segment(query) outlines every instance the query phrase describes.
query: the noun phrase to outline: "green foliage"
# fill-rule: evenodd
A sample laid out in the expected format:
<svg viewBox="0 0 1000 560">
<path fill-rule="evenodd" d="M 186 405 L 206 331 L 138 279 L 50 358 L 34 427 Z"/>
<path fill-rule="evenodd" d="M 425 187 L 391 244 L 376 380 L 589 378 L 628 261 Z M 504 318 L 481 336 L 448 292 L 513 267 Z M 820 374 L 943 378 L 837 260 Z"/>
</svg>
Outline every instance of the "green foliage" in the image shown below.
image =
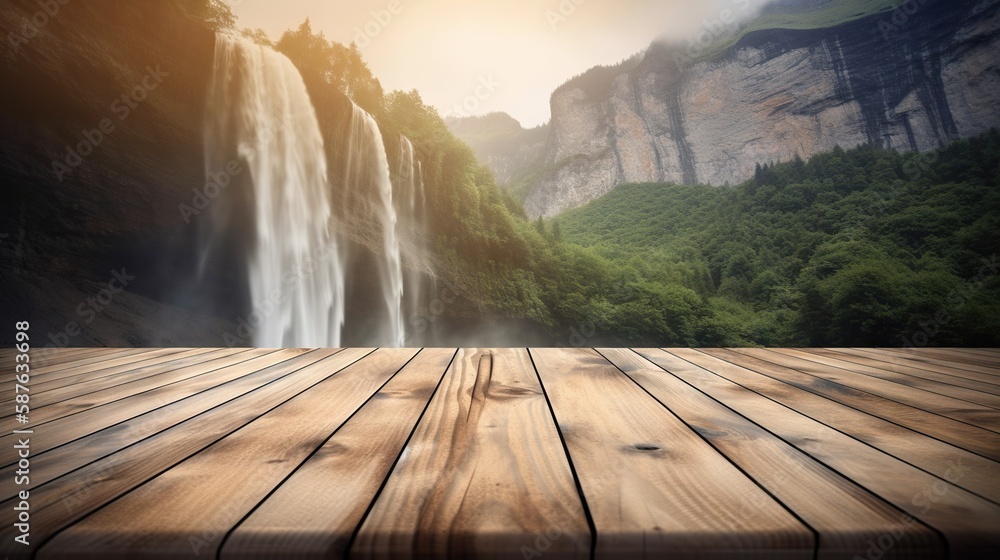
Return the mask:
<svg viewBox="0 0 1000 560">
<path fill-rule="evenodd" d="M 275 45 L 276 49 L 287 56 L 293 61 L 307 80 L 319 80 L 336 88 L 364 109 L 377 117 L 383 113 L 384 92 L 380 83 L 371 72 L 355 43 L 348 46 L 328 41 L 321 32 L 314 33 L 308 17 L 296 30 L 285 31 Z"/>
<path fill-rule="evenodd" d="M 1000 306 L 995 256 L 1000 250 L 1000 194 L 996 175 L 1000 158 L 1000 135 L 995 131 L 977 139 L 957 142 L 939 153 L 906 155 L 868 147 L 817 155 L 807 163 L 799 159 L 786 164 L 758 166 L 753 180 L 736 187 L 681 186 L 660 184 L 625 185 L 586 206 L 559 216 L 565 241 L 587 247 L 605 257 L 625 282 L 640 286 L 639 300 L 608 314 L 607 328 L 624 344 L 639 344 L 654 332 L 659 344 L 677 343 L 707 345 L 823 345 L 894 346 L 910 344 L 995 346 L 1000 340 L 996 327 Z M 662 293 L 666 286 L 691 290 L 703 304 L 678 308 L 647 294 Z"/>
</svg>

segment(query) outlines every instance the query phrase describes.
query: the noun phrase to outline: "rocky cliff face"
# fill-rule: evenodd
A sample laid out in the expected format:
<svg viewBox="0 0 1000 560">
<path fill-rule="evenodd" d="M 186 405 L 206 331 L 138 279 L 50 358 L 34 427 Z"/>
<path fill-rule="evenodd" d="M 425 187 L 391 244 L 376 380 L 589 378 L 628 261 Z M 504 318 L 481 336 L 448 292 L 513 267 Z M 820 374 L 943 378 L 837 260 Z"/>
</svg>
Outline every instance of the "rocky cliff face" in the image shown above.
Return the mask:
<svg viewBox="0 0 1000 560">
<path fill-rule="evenodd" d="M 756 164 L 803 158 L 840 146 L 851 147 L 864 143 L 904 150 L 929 150 L 955 139 L 980 134 L 1000 124 L 1000 0 L 913 0 L 894 12 L 885 12 L 829 28 L 806 30 L 771 29 L 751 32 L 726 51 L 710 60 L 690 61 L 683 49 L 654 43 L 643 55 L 615 68 L 599 68 L 562 86 L 552 96 L 551 132 L 544 158 L 544 175 L 533 185 L 524 203 L 530 216 L 550 216 L 581 205 L 627 182 L 705 183 L 715 185 L 740 182 L 752 176 Z"/>
<path fill-rule="evenodd" d="M 216 318 L 207 302 L 223 301 L 225 294 L 240 291 L 229 285 L 195 301 L 180 286 L 195 275 L 197 255 L 196 217 L 187 224 L 177 207 L 192 203 L 193 189 L 205 185 L 202 134 L 205 90 L 211 74 L 214 33 L 181 15 L 172 3 L 102 1 L 41 3 L 29 0 L 0 0 L 0 29 L 5 45 L 0 77 L 0 179 L 5 189 L 0 207 L 0 311 L 4 321 L 30 319 L 36 346 L 196 344 L 224 331 L 224 321 Z M 123 291 L 106 289 L 115 275 L 131 278 Z"/>
</svg>

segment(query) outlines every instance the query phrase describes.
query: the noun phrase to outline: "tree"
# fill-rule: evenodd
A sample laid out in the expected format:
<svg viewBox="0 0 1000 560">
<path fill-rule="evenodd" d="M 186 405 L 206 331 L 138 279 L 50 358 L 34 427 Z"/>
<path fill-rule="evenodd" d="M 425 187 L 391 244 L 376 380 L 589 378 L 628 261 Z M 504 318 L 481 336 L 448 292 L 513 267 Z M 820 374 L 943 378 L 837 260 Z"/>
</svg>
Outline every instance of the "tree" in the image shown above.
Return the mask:
<svg viewBox="0 0 1000 560">
<path fill-rule="evenodd" d="M 273 43 L 262 28 L 251 29 L 247 28 L 241 30 L 241 35 L 259 45 L 273 47 Z"/>
<path fill-rule="evenodd" d="M 192 18 L 203 23 L 215 31 L 226 32 L 236 31 L 236 17 L 228 3 L 221 0 L 175 0 L 186 13 Z"/>
</svg>

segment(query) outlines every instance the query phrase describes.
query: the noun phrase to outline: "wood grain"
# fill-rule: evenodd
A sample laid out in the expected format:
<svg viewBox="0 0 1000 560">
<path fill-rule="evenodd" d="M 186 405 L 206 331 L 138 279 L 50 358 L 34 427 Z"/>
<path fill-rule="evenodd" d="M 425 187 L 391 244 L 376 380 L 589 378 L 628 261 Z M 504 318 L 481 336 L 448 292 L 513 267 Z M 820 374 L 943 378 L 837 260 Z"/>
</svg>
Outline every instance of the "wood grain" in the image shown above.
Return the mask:
<svg viewBox="0 0 1000 560">
<path fill-rule="evenodd" d="M 671 558 L 812 558 L 815 542 L 811 531 L 683 423 L 594 350 L 532 349 L 531 353 L 577 473 L 597 534 L 597 558 L 651 558 L 670 550 Z M 747 502 L 758 505 L 749 516 L 744 508 Z"/>
<path fill-rule="evenodd" d="M 902 349 L 880 349 L 886 356 L 893 356 L 906 358 L 931 364 L 958 367 L 965 370 L 983 373 L 995 376 L 1000 376 L 1000 364 L 995 361 L 986 365 L 977 364 L 967 359 L 957 362 L 936 357 L 933 351 L 926 351 L 912 352 Z"/>
<path fill-rule="evenodd" d="M 211 396 L 223 398 L 220 404 L 127 447 L 119 445 L 119 450 L 101 460 L 90 463 L 31 492 L 34 539 L 29 547 L 13 543 L 13 526 L 0 527 L 0 552 L 13 558 L 28 558 L 58 532 L 183 461 L 212 443 L 242 427 L 340 371 L 370 353 L 372 349 L 348 349 L 330 356 L 330 351 L 322 350 L 326 357 L 301 369 L 295 370 L 306 357 L 289 359 L 259 371 L 263 377 L 280 377 L 242 395 L 234 395 L 225 387 Z M 104 448 L 112 449 L 118 444 L 116 431 L 110 431 L 97 440 Z M 156 428 L 160 424 L 154 419 L 149 423 L 132 424 L 124 433 Z M 12 506 L 12 500 L 2 504 Z"/>
<path fill-rule="evenodd" d="M 69 420 L 61 426 L 55 426 L 61 441 L 76 438 L 50 449 L 45 445 L 53 442 L 38 441 L 31 471 L 31 487 L 35 488 L 72 470 L 104 457 L 162 431 L 231 401 L 337 353 L 340 350 L 286 350 L 279 355 L 248 361 L 218 373 L 211 379 L 198 379 L 164 388 L 151 398 L 162 399 L 170 403 L 117 423 L 107 424 L 117 419 L 88 414 L 80 421 Z M 12 498 L 17 489 L 7 481 L 13 480 L 17 466 L 11 465 L 0 470 L 0 489 L 0 500 Z M 121 403 L 123 409 L 116 417 L 128 416 L 134 403 Z M 140 401 L 135 404 L 137 410 L 146 410 Z M 39 452 L 38 447 L 49 450 Z"/>
<path fill-rule="evenodd" d="M 968 473 L 956 484 L 987 499 L 1000 503 L 1000 463 L 980 456 L 950 444 L 899 425 L 849 407 L 798 387 L 779 381 L 776 367 L 765 362 L 737 361 L 739 355 L 722 350 L 707 350 L 700 352 L 678 349 L 672 353 L 693 364 L 788 407 L 821 423 L 836 429 L 899 459 L 940 477 L 948 476 L 956 461 L 969 466 Z"/>
<path fill-rule="evenodd" d="M 885 502 L 811 457 L 632 351 L 625 349 L 597 349 L 606 357 L 750 476 L 818 533 L 817 560 L 849 558 L 868 547 L 868 542 L 888 532 L 899 532 L 893 552 L 910 558 L 944 558 L 946 547 L 939 535 L 922 524 L 902 525 L 903 512 Z M 745 507 L 749 515 L 756 507 L 749 502 Z"/>
<path fill-rule="evenodd" d="M 308 391 L 294 397 L 60 533 L 39 550 L 37 557 L 42 559 L 73 554 L 79 558 L 174 558 L 191 554 L 215 556 L 226 533 L 231 529 L 320 446 L 345 421 L 416 354 L 416 350 L 398 349 L 380 349 L 361 361 L 311 387 Z"/>
<path fill-rule="evenodd" d="M 969 372 L 943 366 L 936 366 L 904 358 L 888 356 L 879 351 L 871 352 L 859 349 L 811 349 L 810 352 L 821 355 L 840 359 L 853 363 L 872 366 L 927 379 L 931 379 L 976 390 L 995 395 L 1000 393 L 1000 378 L 974 372 Z"/>
<path fill-rule="evenodd" d="M 33 428 L 63 417 L 78 414 L 91 408 L 107 406 L 119 400 L 148 392 L 153 389 L 205 374 L 274 352 L 274 350 L 253 349 L 249 350 L 235 350 L 227 349 L 218 357 L 200 361 L 198 356 L 191 356 L 180 359 L 176 369 L 160 364 L 143 371 L 149 376 L 138 375 L 139 379 L 129 381 L 127 375 L 118 385 L 114 379 L 108 380 L 99 379 L 97 384 L 81 383 L 77 386 L 53 390 L 42 394 L 38 399 L 43 404 L 36 404 L 37 408 L 31 408 L 30 421 L 25 427 Z"/>
<path fill-rule="evenodd" d="M 151 351 L 153 349 L 135 348 L 129 349 L 118 349 L 107 352 L 98 352 L 80 358 L 53 364 L 48 364 L 32 369 L 32 377 L 41 376 L 71 368 L 80 372 L 85 372 L 142 359 L 142 355 Z"/>
<path fill-rule="evenodd" d="M 399 557 L 506 558 L 856 558 L 993 559 L 1000 539 L 1000 433 L 972 424 L 988 422 L 1000 377 L 987 372 L 1000 358 L 1000 350 L 930 349 L 842 349 L 791 350 L 453 349 L 398 350 L 57 349 L 32 382 L 38 417 L 31 438 L 31 547 L 17 544 L 14 524 L 0 525 L 0 558 L 172 558 L 178 556 L 237 558 Z M 11 512 L 17 503 L 15 434 L 1 435 L 0 507 Z M 0 363 L 14 355 L 0 349 Z"/>
<path fill-rule="evenodd" d="M 194 363 L 233 352 L 229 350 L 217 350 L 194 349 L 184 351 L 159 353 L 151 352 L 146 354 L 147 359 L 136 362 L 103 369 L 88 373 L 74 374 L 72 369 L 65 370 L 66 377 L 44 381 L 31 380 L 30 385 L 33 408 L 38 408 L 76 396 L 122 383 L 125 379 L 132 380 L 173 367 L 183 367 L 177 364 Z M 14 400 L 14 389 L 5 392 L 8 396 L 5 402 Z M 177 362 L 184 358 L 188 358 L 187 362 Z M 56 388 L 62 391 L 52 393 Z"/>
<path fill-rule="evenodd" d="M 89 434 L 187 397 L 206 388 L 278 363 L 288 358 L 271 350 L 255 350 L 247 353 L 244 359 L 229 357 L 234 360 L 221 366 L 217 363 L 200 366 L 202 373 L 214 373 L 209 377 L 203 377 L 190 384 L 173 384 L 112 402 L 89 401 L 79 412 L 66 415 L 44 425 L 44 429 L 37 429 L 32 437 L 32 452 L 38 454 Z M 11 449 L 16 439 L 14 434 L 0 435 L 0 444 L 5 449 Z M 5 454 L 3 468 L 15 464 L 15 456 Z M 6 480 L 0 480 L 0 489 L 10 482 Z"/>
<path fill-rule="evenodd" d="M 762 354 L 767 360 L 749 355 L 740 349 L 707 349 L 702 352 L 720 357 L 729 362 L 753 371 L 764 373 L 769 377 L 887 421 L 927 435 L 995 461 L 1000 461 L 1000 436 L 992 432 L 856 389 L 850 388 L 814 375 L 803 373 L 794 367 L 798 359 L 776 353 Z"/>
<path fill-rule="evenodd" d="M 915 354 L 911 352 L 896 352 L 883 349 L 876 350 L 855 348 L 856 349 L 837 349 L 841 352 L 899 364 L 904 364 L 914 369 L 945 373 L 949 375 L 994 384 L 1000 384 L 1000 375 L 991 373 L 973 371 L 965 368 L 966 363 L 947 360 L 936 360 L 932 362 L 926 360 L 927 354 Z"/>
<path fill-rule="evenodd" d="M 996 433 L 1000 428 L 1000 411 L 987 407 L 902 385 L 843 369 L 832 368 L 788 353 L 781 349 L 766 350 L 748 348 L 738 350 L 739 352 L 790 367 L 799 371 L 838 385 L 855 389 L 893 401 L 974 426 Z"/>
<path fill-rule="evenodd" d="M 781 352 L 835 368 L 863 374 L 885 381 L 908 387 L 922 390 L 954 399 L 995 409 L 1000 408 L 1000 397 L 988 393 L 922 377 L 913 372 L 901 373 L 889 368 L 879 367 L 878 363 L 871 361 L 863 364 L 856 361 L 848 361 L 810 350 L 806 351 L 795 349 L 776 350 Z"/>
<path fill-rule="evenodd" d="M 640 354 L 764 428 L 876 494 L 908 514 L 943 533 L 948 542 L 950 558 L 986 558 L 1000 545 L 1000 533 L 995 531 L 995 520 L 1000 518 L 1000 506 L 988 501 L 952 484 L 949 480 L 960 481 L 967 473 L 966 467 L 957 461 L 947 477 L 939 478 L 863 443 L 811 418 L 681 358 L 697 351 L 677 349 L 671 351 L 638 349 Z"/>
<path fill-rule="evenodd" d="M 462 349 L 451 366 L 396 467 L 360 529 L 351 551 L 351 558 L 521 558 L 523 551 L 543 544 L 545 558 L 590 558 L 591 535 L 564 451 L 529 356 L 526 350 L 485 350 Z"/>
<path fill-rule="evenodd" d="M 343 558 L 350 540 L 391 469 L 455 354 L 454 349 L 424 349 L 416 356 L 245 520 L 230 534 L 222 548 L 221 558 Z"/>
</svg>

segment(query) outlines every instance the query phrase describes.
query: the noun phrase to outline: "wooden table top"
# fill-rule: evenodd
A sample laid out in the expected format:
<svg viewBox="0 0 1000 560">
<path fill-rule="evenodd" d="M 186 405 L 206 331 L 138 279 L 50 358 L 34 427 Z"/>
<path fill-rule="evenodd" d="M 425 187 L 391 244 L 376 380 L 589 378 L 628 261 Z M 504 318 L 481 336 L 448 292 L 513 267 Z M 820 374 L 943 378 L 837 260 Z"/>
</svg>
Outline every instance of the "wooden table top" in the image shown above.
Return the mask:
<svg viewBox="0 0 1000 560">
<path fill-rule="evenodd" d="M 1000 350 L 994 349 L 266 349 L 61 349 L 32 360 L 29 422 L 17 422 L 13 374 L 0 389 L 7 430 L 3 436 L 1 554 L 7 558 L 559 558 L 799 558 L 804 559 L 993 558 L 1000 547 Z M 0 351 L 3 372 L 14 372 L 13 351 Z M 16 516 L 29 517 L 25 546 Z"/>
</svg>

